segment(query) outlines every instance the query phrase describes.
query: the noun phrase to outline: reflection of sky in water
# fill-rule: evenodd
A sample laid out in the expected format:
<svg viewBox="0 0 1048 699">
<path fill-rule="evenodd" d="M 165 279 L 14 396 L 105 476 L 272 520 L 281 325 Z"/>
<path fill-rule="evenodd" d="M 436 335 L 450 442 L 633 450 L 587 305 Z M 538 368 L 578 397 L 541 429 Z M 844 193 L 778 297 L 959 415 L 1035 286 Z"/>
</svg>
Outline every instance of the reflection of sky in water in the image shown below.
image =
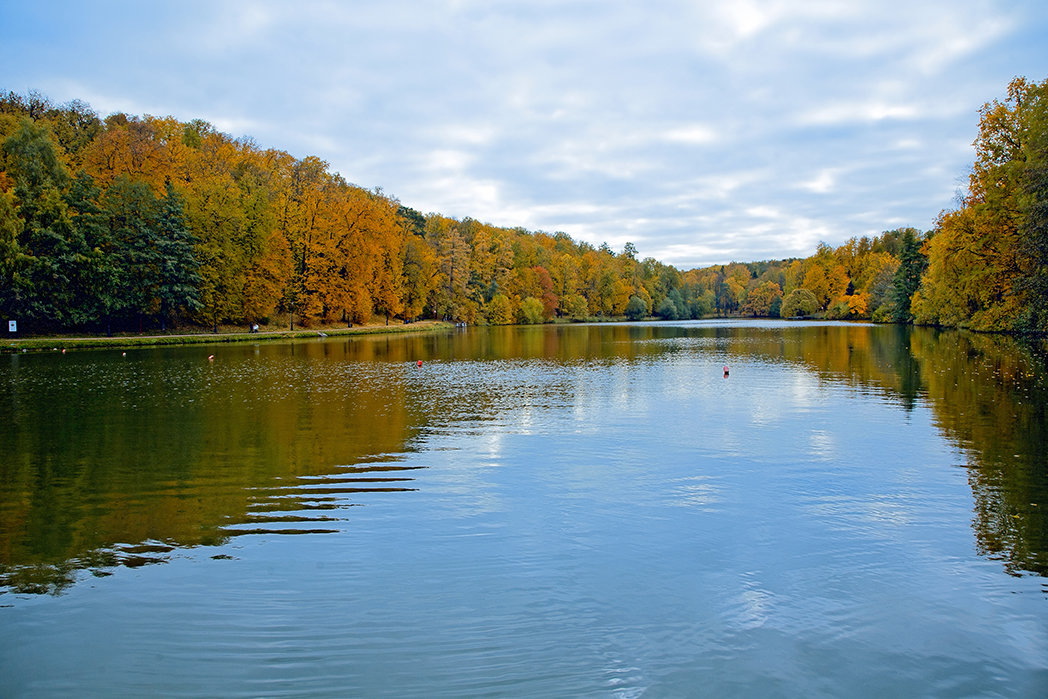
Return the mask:
<svg viewBox="0 0 1048 699">
<path fill-rule="evenodd" d="M 539 481 L 557 489 L 555 497 L 586 497 L 609 503 L 667 503 L 700 509 L 731 507 L 739 502 L 738 488 L 752 489 L 751 474 L 766 464 L 779 465 L 784 471 L 771 473 L 772 482 L 818 462 L 833 470 L 858 468 L 862 458 L 841 464 L 842 431 L 866 431 L 866 421 L 850 419 L 854 394 L 841 385 L 824 383 L 807 371 L 782 364 L 736 360 L 729 378 L 722 377 L 722 358 L 711 355 L 711 348 L 689 343 L 666 344 L 667 351 L 654 357 L 587 363 L 528 361 L 477 364 L 462 362 L 434 368 L 444 375 L 434 378 L 441 391 L 450 391 L 457 402 L 449 412 L 461 418 L 435 430 L 432 437 L 461 435 L 467 439 L 451 439 L 455 453 L 442 480 L 463 495 L 457 506 L 491 510 L 507 499 L 491 496 L 490 482 L 483 480 L 482 467 L 503 466 L 529 469 Z M 905 517 L 906 500 L 865 503 L 868 516 Z"/>
<path fill-rule="evenodd" d="M 736 594 L 728 599 L 725 622 L 728 627 L 736 631 L 753 629 L 763 626 L 768 620 L 773 611 L 774 595 L 762 587 L 755 574 L 750 572 L 742 575 L 737 586 L 739 590 Z"/>
<path fill-rule="evenodd" d="M 809 440 L 810 451 L 813 457 L 823 460 L 830 460 L 834 458 L 835 454 L 834 436 L 825 430 L 814 430 L 810 433 Z"/>
</svg>

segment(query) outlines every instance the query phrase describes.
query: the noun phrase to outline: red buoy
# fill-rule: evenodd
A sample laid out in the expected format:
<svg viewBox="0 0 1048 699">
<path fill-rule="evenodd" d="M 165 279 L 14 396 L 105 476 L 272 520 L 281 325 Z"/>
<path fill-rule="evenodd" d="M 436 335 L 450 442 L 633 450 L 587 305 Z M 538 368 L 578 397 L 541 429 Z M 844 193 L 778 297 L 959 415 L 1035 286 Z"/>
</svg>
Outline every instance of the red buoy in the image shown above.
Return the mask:
<svg viewBox="0 0 1048 699">
<path fill-rule="evenodd" d="M 420 367 L 422 366 L 422 360 L 418 360 L 417 362 L 417 366 Z"/>
</svg>

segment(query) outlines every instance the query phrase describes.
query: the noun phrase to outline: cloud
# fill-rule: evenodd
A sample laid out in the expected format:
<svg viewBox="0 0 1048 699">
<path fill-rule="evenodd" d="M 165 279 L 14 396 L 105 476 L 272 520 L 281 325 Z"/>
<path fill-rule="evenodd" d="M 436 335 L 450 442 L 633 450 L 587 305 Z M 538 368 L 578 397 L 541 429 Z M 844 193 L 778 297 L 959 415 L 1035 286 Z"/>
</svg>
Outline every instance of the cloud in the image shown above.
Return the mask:
<svg viewBox="0 0 1048 699">
<path fill-rule="evenodd" d="M 798 119 L 799 124 L 810 126 L 829 126 L 849 123 L 879 121 L 887 119 L 914 119 L 920 114 L 918 105 L 902 103 L 892 104 L 874 101 L 868 102 L 850 102 L 824 104 L 811 111 L 801 115 Z"/>
<path fill-rule="evenodd" d="M 661 138 L 670 143 L 675 143 L 685 145 L 704 145 L 714 143 L 718 140 L 719 136 L 716 130 L 707 125 L 701 124 L 693 124 L 691 125 L 681 126 L 670 129 L 661 134 Z"/>
<path fill-rule="evenodd" d="M 229 54 L 252 48 L 270 41 L 281 23 L 289 18 L 281 16 L 280 8 L 261 3 L 233 4 L 226 2 L 215 2 L 207 21 L 200 23 L 190 43 L 184 44 L 189 50 L 199 50 L 217 54 Z"/>
<path fill-rule="evenodd" d="M 835 189 L 839 175 L 839 170 L 835 168 L 826 168 L 818 171 L 814 178 L 803 182 L 798 183 L 798 187 L 813 193 L 824 194 L 830 193 Z"/>
<path fill-rule="evenodd" d="M 1043 80 L 1048 5 L 987 0 L 873 1 L 801 0 L 655 0 L 646 4 L 573 0 L 342 3 L 312 1 L 188 2 L 144 3 L 127 12 L 117 5 L 15 4 L 0 25 L 0 54 L 8 89 L 40 89 L 59 102 L 80 97 L 104 114 L 117 111 L 206 119 L 222 130 L 301 157 L 316 155 L 353 183 L 381 188 L 418 210 L 550 231 L 620 248 L 628 239 L 646 255 L 682 266 L 807 255 L 821 239 L 833 244 L 900 225 L 928 228 L 964 182 L 981 103 L 1000 96 L 1014 74 Z"/>
</svg>

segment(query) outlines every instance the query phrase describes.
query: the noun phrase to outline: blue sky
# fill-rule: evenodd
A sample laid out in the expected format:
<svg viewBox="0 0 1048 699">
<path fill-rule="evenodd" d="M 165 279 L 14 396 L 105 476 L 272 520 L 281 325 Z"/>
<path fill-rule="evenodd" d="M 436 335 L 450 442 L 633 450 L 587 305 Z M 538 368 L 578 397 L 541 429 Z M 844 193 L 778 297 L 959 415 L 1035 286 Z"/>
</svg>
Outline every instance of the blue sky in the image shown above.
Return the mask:
<svg viewBox="0 0 1048 699">
<path fill-rule="evenodd" d="M 103 116 L 116 111 L 210 121 L 220 130 L 299 157 L 319 156 L 350 182 L 382 190 L 421 211 L 569 235 L 619 250 L 630 240 L 641 253 L 684 269 L 705 265 L 811 255 L 820 241 L 832 244 L 906 225 L 928 230 L 965 184 L 982 103 L 1004 96 L 1008 80 L 1020 74 L 1038 82 L 1048 77 L 1048 4 L 1041 0 L 849 0 L 598 1 L 486 0 L 336 2 L 280 1 L 70 2 L 0 0 L 0 89 L 37 90 L 59 103 L 81 98 Z"/>
</svg>

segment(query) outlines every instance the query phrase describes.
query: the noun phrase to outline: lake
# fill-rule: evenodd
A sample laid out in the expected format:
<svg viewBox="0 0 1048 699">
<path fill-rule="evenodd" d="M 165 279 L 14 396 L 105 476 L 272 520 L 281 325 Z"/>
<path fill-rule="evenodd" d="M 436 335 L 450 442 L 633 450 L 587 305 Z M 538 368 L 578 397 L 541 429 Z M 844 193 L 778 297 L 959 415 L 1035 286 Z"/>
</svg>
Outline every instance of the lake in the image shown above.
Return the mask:
<svg viewBox="0 0 1048 699">
<path fill-rule="evenodd" d="M 0 696 L 92 696 L 1045 696 L 1048 692 L 1048 368 L 1045 342 L 895 326 L 757 321 L 684 322 L 458 329 L 439 333 L 166 348 L 0 355 Z"/>
</svg>

